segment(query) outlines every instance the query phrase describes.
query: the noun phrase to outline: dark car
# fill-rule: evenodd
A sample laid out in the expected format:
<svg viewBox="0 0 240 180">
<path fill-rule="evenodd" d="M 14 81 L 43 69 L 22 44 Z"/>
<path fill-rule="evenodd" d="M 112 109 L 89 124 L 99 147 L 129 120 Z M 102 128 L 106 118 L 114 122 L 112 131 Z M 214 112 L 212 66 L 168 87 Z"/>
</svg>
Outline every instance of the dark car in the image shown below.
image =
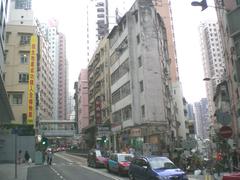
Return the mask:
<svg viewBox="0 0 240 180">
<path fill-rule="evenodd" d="M 88 154 L 87 158 L 87 162 L 88 166 L 93 167 L 105 167 L 107 166 L 108 156 L 107 158 L 107 153 L 104 152 L 96 149 L 91 149 Z"/>
<path fill-rule="evenodd" d="M 111 154 L 108 160 L 107 168 L 109 172 L 114 172 L 119 174 L 120 175 L 126 174 L 127 175 L 128 173 L 129 165 L 132 159 L 133 159 L 133 155 L 132 154 L 120 153 L 114 153 L 112 154 Z"/>
<path fill-rule="evenodd" d="M 139 157 L 134 159 L 131 163 L 129 167 L 128 175 L 131 180 L 188 180 L 186 173 L 180 169 L 175 166 L 173 162 L 166 157 L 153 156 L 150 156 L 146 157 Z"/>
</svg>

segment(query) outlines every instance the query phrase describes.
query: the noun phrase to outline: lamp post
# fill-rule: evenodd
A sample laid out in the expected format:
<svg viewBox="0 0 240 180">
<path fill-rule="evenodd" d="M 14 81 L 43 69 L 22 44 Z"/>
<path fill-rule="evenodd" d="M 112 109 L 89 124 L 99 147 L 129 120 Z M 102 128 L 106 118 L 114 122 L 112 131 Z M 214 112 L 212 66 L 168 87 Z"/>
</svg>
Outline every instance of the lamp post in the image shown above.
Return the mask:
<svg viewBox="0 0 240 180">
<path fill-rule="evenodd" d="M 206 0 L 202 0 L 201 2 L 195 1 L 194 1 L 190 4 L 193 6 L 201 6 L 202 7 L 202 11 L 204 11 L 208 6 Z"/>
</svg>

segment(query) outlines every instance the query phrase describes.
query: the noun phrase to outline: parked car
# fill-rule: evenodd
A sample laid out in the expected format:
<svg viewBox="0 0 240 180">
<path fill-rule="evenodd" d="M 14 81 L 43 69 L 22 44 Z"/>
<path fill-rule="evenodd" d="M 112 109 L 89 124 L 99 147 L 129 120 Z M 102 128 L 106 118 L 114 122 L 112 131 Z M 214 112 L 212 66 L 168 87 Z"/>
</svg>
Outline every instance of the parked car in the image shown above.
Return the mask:
<svg viewBox="0 0 240 180">
<path fill-rule="evenodd" d="M 235 173 L 225 174 L 222 179 L 223 180 L 239 180 L 240 178 L 240 173 L 238 172 L 233 172 Z"/>
<path fill-rule="evenodd" d="M 114 172 L 119 174 L 120 175 L 126 174 L 127 175 L 128 173 L 129 165 L 134 156 L 132 154 L 120 153 L 114 153 L 112 154 L 111 154 L 108 160 L 107 169 L 110 172 Z"/>
<path fill-rule="evenodd" d="M 148 156 L 144 157 L 140 157 L 134 158 L 129 167 L 128 175 L 131 180 L 181 180 L 188 180 L 188 178 L 185 172 L 175 166 L 173 162 L 166 157 L 154 156 Z"/>
<path fill-rule="evenodd" d="M 108 158 L 106 154 L 106 153 L 103 152 L 99 150 L 95 149 L 91 149 L 88 154 L 87 158 L 87 162 L 88 166 L 93 167 L 106 167 L 107 165 Z"/>
</svg>

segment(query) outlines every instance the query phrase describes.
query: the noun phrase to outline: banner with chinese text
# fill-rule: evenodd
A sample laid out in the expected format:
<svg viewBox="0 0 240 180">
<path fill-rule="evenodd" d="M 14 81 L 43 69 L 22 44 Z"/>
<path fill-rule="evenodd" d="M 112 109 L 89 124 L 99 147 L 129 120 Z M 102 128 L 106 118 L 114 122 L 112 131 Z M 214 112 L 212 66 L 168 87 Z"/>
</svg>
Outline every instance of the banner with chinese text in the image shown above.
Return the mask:
<svg viewBox="0 0 240 180">
<path fill-rule="evenodd" d="M 34 124 L 35 106 L 35 68 L 37 61 L 37 36 L 33 35 L 31 38 L 30 58 L 29 63 L 29 72 L 28 89 L 28 107 L 27 120 L 27 124 Z"/>
</svg>

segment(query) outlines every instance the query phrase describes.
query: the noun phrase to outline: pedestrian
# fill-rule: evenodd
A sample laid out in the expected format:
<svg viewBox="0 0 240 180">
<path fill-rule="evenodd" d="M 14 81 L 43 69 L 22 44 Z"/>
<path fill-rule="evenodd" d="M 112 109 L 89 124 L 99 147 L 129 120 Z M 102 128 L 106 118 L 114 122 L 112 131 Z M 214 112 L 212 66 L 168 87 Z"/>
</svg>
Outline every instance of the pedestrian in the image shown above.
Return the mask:
<svg viewBox="0 0 240 180">
<path fill-rule="evenodd" d="M 50 165 L 52 164 L 53 153 L 52 150 L 48 150 L 47 153 L 47 164 Z"/>
<path fill-rule="evenodd" d="M 135 155 L 135 149 L 131 146 L 130 145 L 129 152 L 127 153 L 134 155 Z"/>
<path fill-rule="evenodd" d="M 22 151 L 20 150 L 19 149 L 17 159 L 17 163 L 20 164 L 22 163 Z"/>
<path fill-rule="evenodd" d="M 30 156 L 28 152 L 29 151 L 25 151 L 24 160 L 25 158 L 25 163 L 29 163 Z"/>
</svg>

